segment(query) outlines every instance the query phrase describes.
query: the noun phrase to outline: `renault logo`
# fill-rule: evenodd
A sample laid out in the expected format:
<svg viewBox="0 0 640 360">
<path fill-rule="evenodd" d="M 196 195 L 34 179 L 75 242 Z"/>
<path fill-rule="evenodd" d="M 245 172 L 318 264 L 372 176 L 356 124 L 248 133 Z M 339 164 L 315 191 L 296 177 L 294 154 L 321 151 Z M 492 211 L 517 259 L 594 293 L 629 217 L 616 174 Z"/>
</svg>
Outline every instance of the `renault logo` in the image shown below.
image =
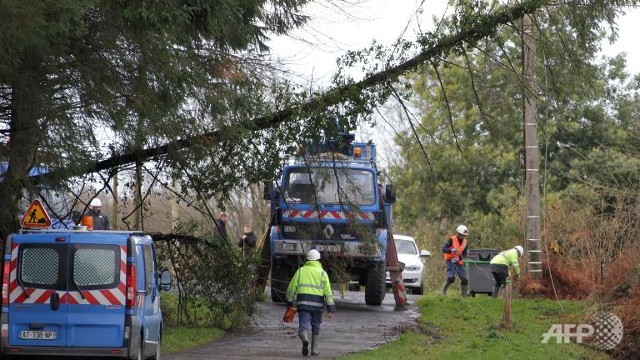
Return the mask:
<svg viewBox="0 0 640 360">
<path fill-rule="evenodd" d="M 324 227 L 323 234 L 326 239 L 331 239 L 331 238 L 335 232 L 333 228 L 330 224 L 328 224 Z"/>
</svg>

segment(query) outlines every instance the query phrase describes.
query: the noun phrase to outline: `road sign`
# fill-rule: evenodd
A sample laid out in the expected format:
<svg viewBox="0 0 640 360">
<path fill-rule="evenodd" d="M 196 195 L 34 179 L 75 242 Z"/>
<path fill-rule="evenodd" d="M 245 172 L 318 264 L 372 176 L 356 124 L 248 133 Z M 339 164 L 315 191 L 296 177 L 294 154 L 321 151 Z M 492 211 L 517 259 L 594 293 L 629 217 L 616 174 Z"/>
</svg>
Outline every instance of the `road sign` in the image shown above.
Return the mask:
<svg viewBox="0 0 640 360">
<path fill-rule="evenodd" d="M 28 209 L 25 213 L 21 220 L 21 226 L 25 228 L 46 228 L 51 226 L 51 221 L 48 215 L 41 202 L 37 199 L 32 201 Z"/>
</svg>

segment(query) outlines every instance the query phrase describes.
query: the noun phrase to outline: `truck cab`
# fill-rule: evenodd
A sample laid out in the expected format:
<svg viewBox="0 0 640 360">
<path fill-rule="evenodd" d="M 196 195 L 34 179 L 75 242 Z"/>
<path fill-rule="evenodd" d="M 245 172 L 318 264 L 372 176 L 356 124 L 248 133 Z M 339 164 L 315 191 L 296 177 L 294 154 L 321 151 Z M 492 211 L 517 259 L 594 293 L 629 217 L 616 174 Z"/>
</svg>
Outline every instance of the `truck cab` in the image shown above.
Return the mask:
<svg viewBox="0 0 640 360">
<path fill-rule="evenodd" d="M 158 272 L 153 239 L 148 235 L 133 231 L 107 231 L 59 230 L 58 229 L 23 230 L 8 237 L 4 252 L 0 349 L 4 356 L 99 356 L 135 359 L 159 358 L 162 335 L 162 315 L 160 309 L 160 291 L 170 289 L 171 283 L 169 272 Z"/>
</svg>

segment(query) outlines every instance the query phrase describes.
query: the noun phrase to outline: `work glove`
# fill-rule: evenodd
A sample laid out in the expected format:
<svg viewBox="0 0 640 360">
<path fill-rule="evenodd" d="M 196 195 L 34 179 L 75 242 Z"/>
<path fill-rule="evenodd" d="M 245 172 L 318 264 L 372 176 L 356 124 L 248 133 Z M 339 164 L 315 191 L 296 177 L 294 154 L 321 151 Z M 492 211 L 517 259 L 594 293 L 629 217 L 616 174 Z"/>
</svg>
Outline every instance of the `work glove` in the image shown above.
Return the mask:
<svg viewBox="0 0 640 360">
<path fill-rule="evenodd" d="M 285 323 L 291 323 L 293 320 L 297 312 L 296 308 L 292 307 L 287 307 L 283 316 L 282 321 Z"/>
<path fill-rule="evenodd" d="M 452 248 L 450 251 L 450 252 L 455 254 L 456 253 L 458 252 L 456 248 Z"/>
<path fill-rule="evenodd" d="M 450 260 L 453 264 L 457 264 L 459 260 L 459 258 L 458 257 L 454 257 Z"/>
</svg>

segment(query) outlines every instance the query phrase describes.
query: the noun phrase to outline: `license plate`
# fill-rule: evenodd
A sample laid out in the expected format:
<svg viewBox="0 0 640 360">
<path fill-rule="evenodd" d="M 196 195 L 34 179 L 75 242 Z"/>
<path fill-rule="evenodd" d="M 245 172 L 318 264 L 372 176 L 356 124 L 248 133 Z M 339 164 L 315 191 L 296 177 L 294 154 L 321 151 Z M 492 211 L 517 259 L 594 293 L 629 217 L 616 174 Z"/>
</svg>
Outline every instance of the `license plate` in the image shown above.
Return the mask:
<svg viewBox="0 0 640 360">
<path fill-rule="evenodd" d="M 339 252 L 342 250 L 341 249 L 340 245 L 315 245 L 314 248 L 319 251 L 334 252 Z"/>
<path fill-rule="evenodd" d="M 21 331 L 19 336 L 21 339 L 34 340 L 55 340 L 57 337 L 57 332 L 53 331 Z"/>
</svg>

